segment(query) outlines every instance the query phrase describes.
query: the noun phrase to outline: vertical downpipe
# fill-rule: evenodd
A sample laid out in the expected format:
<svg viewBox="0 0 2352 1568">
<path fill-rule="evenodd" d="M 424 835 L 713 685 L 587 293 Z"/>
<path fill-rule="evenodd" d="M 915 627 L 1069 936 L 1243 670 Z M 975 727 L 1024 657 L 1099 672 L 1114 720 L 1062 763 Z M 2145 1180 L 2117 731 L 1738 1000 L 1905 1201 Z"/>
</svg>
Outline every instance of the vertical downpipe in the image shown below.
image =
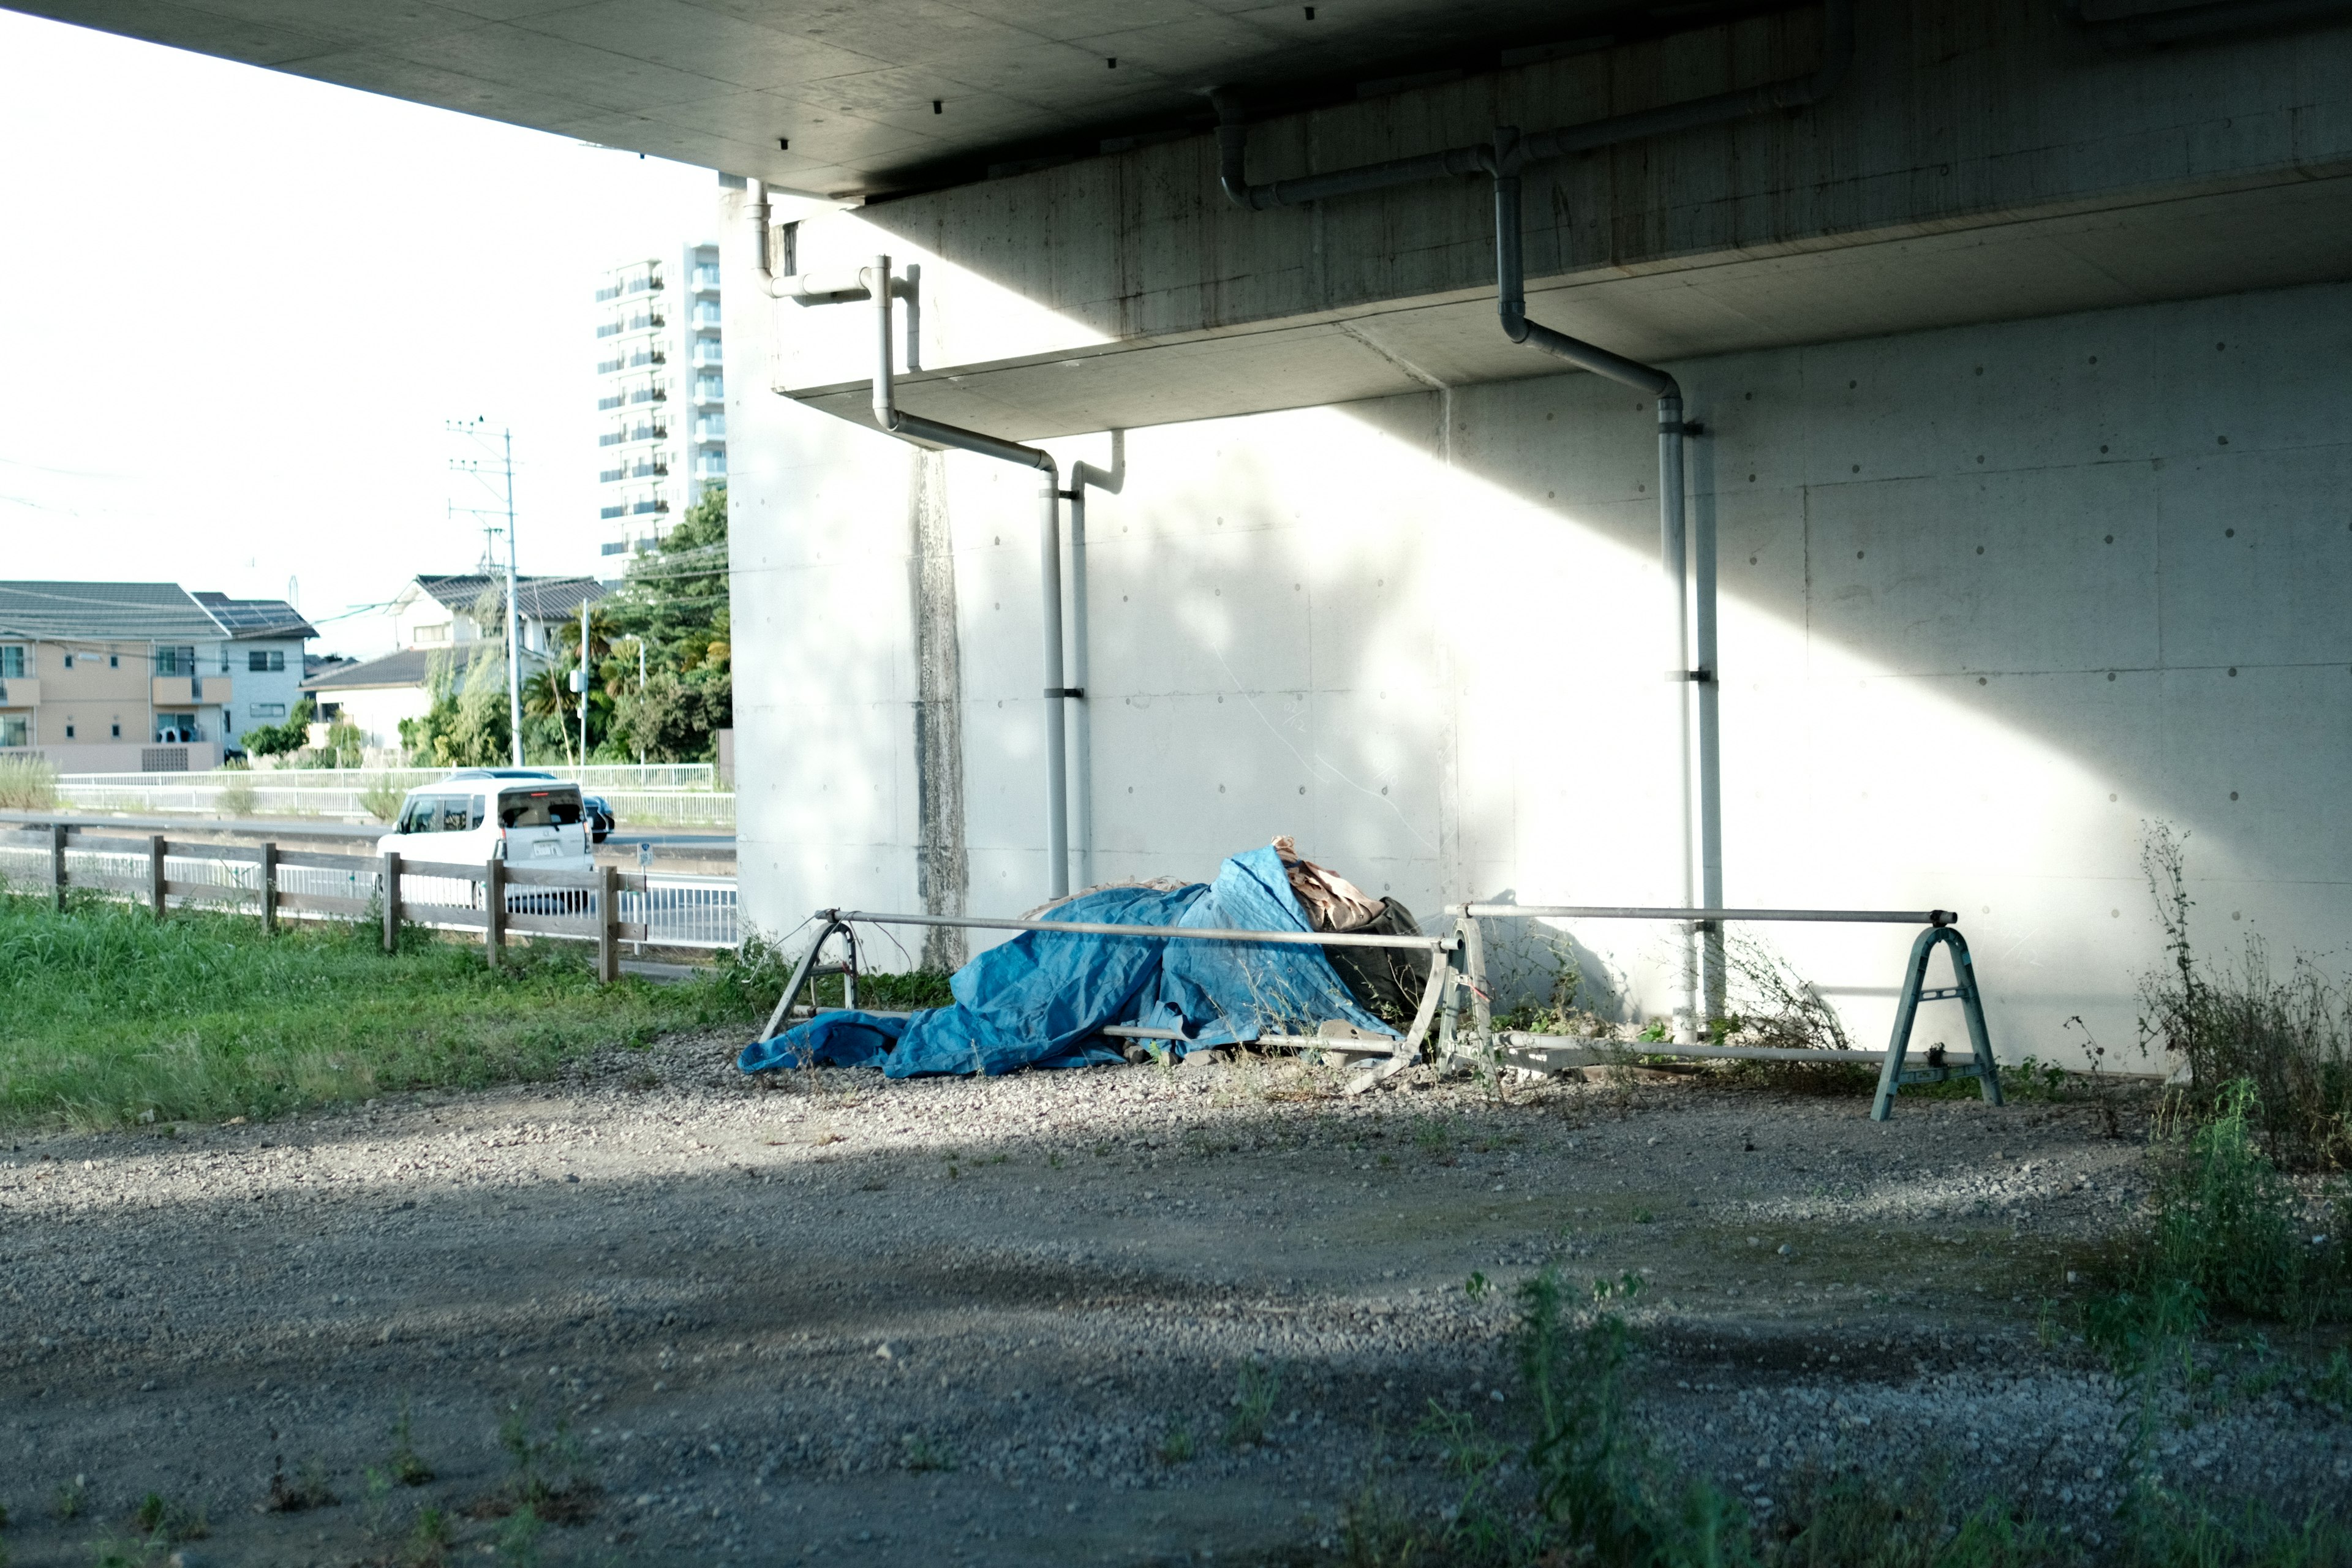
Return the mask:
<svg viewBox="0 0 2352 1568">
<path fill-rule="evenodd" d="M 1074 464 L 1069 500 L 1069 574 L 1068 681 L 1080 693 L 1070 714 L 1071 790 L 1074 796 L 1074 850 L 1077 864 L 1077 885 L 1083 888 L 1095 885 L 1093 799 L 1091 783 L 1090 679 L 1088 660 L 1086 466 Z"/>
<path fill-rule="evenodd" d="M 1692 447 L 1695 460 L 1689 479 L 1697 492 L 1691 518 L 1695 607 L 1694 632 L 1696 689 L 1699 890 L 1702 908 L 1723 908 L 1721 765 L 1719 727 L 1720 684 L 1717 647 L 1717 558 L 1716 499 L 1708 477 L 1712 470 L 1705 453 Z M 1720 922 L 1710 922 L 1703 936 L 1704 1019 L 1709 1026 L 1727 1014 L 1727 984 L 1724 932 Z"/>
<path fill-rule="evenodd" d="M 1657 397 L 1662 564 L 1665 585 L 1672 597 L 1673 655 L 1667 676 L 1676 688 L 1675 720 L 1679 808 L 1675 818 L 1681 907 L 1692 907 L 1695 892 L 1692 817 L 1693 798 L 1687 552 L 1684 510 L 1682 403 L 1678 392 L 1669 392 Z M 1687 921 L 1681 927 L 1681 972 L 1675 1021 L 1675 1041 L 1685 1044 L 1696 1041 L 1697 978 L 1696 927 Z"/>
<path fill-rule="evenodd" d="M 1066 682 L 1064 674 L 1061 552 L 1058 476 L 1049 468 L 1040 495 L 1041 503 L 1039 543 L 1045 716 L 1044 751 L 1047 774 L 1046 847 L 1048 897 L 1058 900 L 1070 891 L 1067 817 L 1066 742 L 1064 709 Z"/>
</svg>

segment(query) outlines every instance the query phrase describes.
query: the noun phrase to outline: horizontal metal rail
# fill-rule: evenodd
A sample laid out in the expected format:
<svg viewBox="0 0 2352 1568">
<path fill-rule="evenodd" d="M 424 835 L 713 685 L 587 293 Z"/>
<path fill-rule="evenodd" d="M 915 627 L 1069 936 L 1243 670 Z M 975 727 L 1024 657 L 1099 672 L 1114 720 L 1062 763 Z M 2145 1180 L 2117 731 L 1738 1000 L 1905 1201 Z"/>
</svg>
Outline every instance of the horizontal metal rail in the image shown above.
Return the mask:
<svg viewBox="0 0 2352 1568">
<path fill-rule="evenodd" d="M 1590 919 L 1712 922 L 1783 921 L 1836 923 L 1885 923 L 1942 927 L 1958 925 L 1959 915 L 1948 910 L 1794 910 L 1609 906 L 1546 906 L 1487 903 L 1447 907 L 1447 912 L 1474 918 L 1508 918 Z"/>
<path fill-rule="evenodd" d="M 823 912 L 840 921 L 870 924 L 933 926 L 1023 931 L 1057 933 L 1398 949 L 1434 952 L 1453 951 L 1456 939 L 1453 937 L 1386 936 L 1357 932 L 1305 932 L 1019 920 L 1003 918 L 895 914 L 845 910 Z"/>
</svg>

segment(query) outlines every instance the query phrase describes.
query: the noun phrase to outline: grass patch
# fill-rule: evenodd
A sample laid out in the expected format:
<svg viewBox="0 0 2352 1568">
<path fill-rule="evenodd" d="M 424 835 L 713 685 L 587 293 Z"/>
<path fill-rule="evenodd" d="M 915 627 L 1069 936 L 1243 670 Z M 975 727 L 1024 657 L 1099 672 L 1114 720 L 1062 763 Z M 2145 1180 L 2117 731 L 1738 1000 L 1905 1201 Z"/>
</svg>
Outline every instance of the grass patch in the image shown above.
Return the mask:
<svg viewBox="0 0 2352 1568">
<path fill-rule="evenodd" d="M 950 976 L 942 972 L 919 970 L 900 973 L 865 973 L 857 976 L 857 1004 L 861 1010 L 886 1012 L 910 1011 L 950 1005 L 954 1000 L 950 986 Z M 822 1009 L 844 1007 L 845 976 L 824 975 L 813 978 L 803 994 L 803 1001 Z M 779 991 L 789 974 L 789 970 L 775 978 L 774 990 Z"/>
<path fill-rule="evenodd" d="M 585 944 L 514 945 L 496 972 L 483 963 L 479 948 L 410 929 L 391 955 L 382 952 L 374 927 L 306 924 L 268 938 L 251 917 L 179 910 L 162 922 L 127 905 L 80 898 L 58 913 L 39 899 L 0 894 L 0 1122 L 92 1127 L 265 1116 L 399 1089 L 471 1087 L 553 1076 L 572 1058 L 611 1045 L 644 1045 L 667 1033 L 743 1022 L 758 1015 L 758 996 L 728 966 L 699 981 L 662 987 L 634 980 L 598 987 Z"/>
</svg>

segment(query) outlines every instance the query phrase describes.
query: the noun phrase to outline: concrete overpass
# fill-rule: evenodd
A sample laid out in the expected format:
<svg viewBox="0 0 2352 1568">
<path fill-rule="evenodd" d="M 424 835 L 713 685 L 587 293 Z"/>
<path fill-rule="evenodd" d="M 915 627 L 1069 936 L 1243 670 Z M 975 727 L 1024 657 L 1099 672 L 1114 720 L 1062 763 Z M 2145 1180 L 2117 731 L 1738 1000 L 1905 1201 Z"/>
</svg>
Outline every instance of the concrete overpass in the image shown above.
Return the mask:
<svg viewBox="0 0 2352 1568">
<path fill-rule="evenodd" d="M 744 906 L 780 929 L 819 902 L 1017 912 L 1046 889 L 1042 702 L 1067 721 L 1072 879 L 1187 873 L 1276 832 L 1422 910 L 1461 896 L 1674 903 L 1683 846 L 1677 697 L 1660 672 L 1707 665 L 1721 700 L 1720 886 L 1731 903 L 1954 906 L 1969 923 L 2010 1054 L 2133 1044 L 2133 976 L 2161 952 L 2137 848 L 2147 821 L 2190 830 L 2203 941 L 2327 948 L 2352 920 L 2339 781 L 2352 771 L 2352 460 L 2345 438 L 2352 307 L 2352 27 L 2332 4 L 1880 0 L 1857 10 L 1851 60 L 1820 101 L 1612 141 L 1523 169 L 1528 316 L 1675 374 L 1686 398 L 1690 537 L 1721 561 L 1720 653 L 1664 646 L 1652 399 L 1512 341 L 1497 323 L 1494 183 L 1483 170 L 1258 211 L 1227 198 L 1212 84 L 1247 131 L 1243 179 L 1258 184 L 1639 117 L 1813 74 L 1835 47 L 1822 6 L 1337 4 L 504 4 L 377 6 L 119 3 L 28 8 L 305 75 L 709 165 L 726 175 Z M 1061 565 L 1070 697 L 1040 700 L 1035 481 L 1007 464 L 903 444 L 872 427 L 873 311 L 771 302 L 753 283 L 748 179 L 809 196 L 755 247 L 782 273 L 843 275 L 883 254 L 922 269 L 906 413 L 1100 464 L 1125 428 L 1125 490 L 1090 501 L 1087 548 Z M 1840 933 L 1786 944 L 1866 1032 L 1895 975 L 1889 950 Z M 1593 930 L 1577 954 L 1633 1007 L 1670 1006 L 1675 959 L 1645 936 Z"/>
</svg>

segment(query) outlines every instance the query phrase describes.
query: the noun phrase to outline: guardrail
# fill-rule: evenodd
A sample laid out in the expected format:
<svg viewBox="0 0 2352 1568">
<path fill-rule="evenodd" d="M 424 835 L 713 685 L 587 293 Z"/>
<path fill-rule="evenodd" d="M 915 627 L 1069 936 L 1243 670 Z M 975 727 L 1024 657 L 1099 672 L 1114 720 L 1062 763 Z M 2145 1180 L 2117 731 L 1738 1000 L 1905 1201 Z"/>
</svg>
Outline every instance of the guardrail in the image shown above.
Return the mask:
<svg viewBox="0 0 2352 1568">
<path fill-rule="evenodd" d="M 496 859 L 481 866 L 427 861 L 394 855 L 340 855 L 282 848 L 273 841 L 247 846 L 175 841 L 160 835 L 110 837 L 55 826 L 0 833 L 0 880 L 43 889 L 59 909 L 75 888 L 147 906 L 160 919 L 172 908 L 251 909 L 268 930 L 284 919 L 383 920 L 387 945 L 402 921 L 434 929 L 481 931 L 491 964 L 509 932 L 597 942 L 602 973 L 616 973 L 619 945 L 730 949 L 739 941 L 735 883 L 730 879 L 634 873 L 605 866 L 583 873 L 510 867 Z"/>
<path fill-rule="evenodd" d="M 710 763 L 591 764 L 586 766 L 558 763 L 532 765 L 562 780 L 577 783 L 588 789 L 709 790 L 717 787 L 717 769 Z M 451 768 L 311 768 L 261 766 L 247 769 L 243 775 L 253 782 L 291 788 L 342 789 L 359 791 L 387 784 L 404 790 L 447 778 Z M 125 787 L 184 784 L 190 781 L 187 773 L 120 773 L 63 774 L 60 784 Z"/>
<path fill-rule="evenodd" d="M 2004 1100 L 1970 955 L 1953 910 L 1795 910 L 1617 906 L 1533 906 L 1474 902 L 1446 907 L 1455 918 L 1465 963 L 1458 983 L 1471 993 L 1473 1035 L 1486 1059 L 1551 1071 L 1630 1055 L 1705 1058 L 1879 1063 L 1880 1078 L 1871 1113 L 1872 1121 L 1890 1120 L 1895 1097 L 1902 1085 L 1975 1077 L 1986 1102 L 2000 1106 Z M 1887 1049 L 1883 1053 L 1719 1046 L 1663 1041 L 1629 1042 L 1493 1029 L 1482 921 L 1496 919 L 1664 921 L 1708 931 L 1728 922 L 1871 923 L 1924 926 L 1912 946 Z M 1962 1005 L 1972 1049 L 1965 1061 L 1948 1060 L 1942 1047 L 1930 1048 L 1925 1067 L 1906 1066 L 1918 1005 L 1935 1000 L 1958 1000 Z M 1938 945 L 1948 950 L 1954 984 L 1929 989 L 1925 983 L 1930 959 Z"/>
<path fill-rule="evenodd" d="M 289 785 L 276 781 L 284 776 L 234 772 L 173 775 L 171 784 L 105 784 L 60 780 L 58 789 L 62 799 L 77 808 L 94 811 L 220 813 L 222 795 L 234 789 L 245 797 L 240 812 L 262 816 L 315 816 L 358 822 L 377 820 L 361 798 L 364 791 L 348 786 Z M 589 785 L 586 792 L 600 795 L 624 822 L 732 828 L 734 822 L 735 794 L 703 790 L 622 790 Z M 429 783 L 446 776 L 445 772 L 424 781 Z"/>
</svg>

